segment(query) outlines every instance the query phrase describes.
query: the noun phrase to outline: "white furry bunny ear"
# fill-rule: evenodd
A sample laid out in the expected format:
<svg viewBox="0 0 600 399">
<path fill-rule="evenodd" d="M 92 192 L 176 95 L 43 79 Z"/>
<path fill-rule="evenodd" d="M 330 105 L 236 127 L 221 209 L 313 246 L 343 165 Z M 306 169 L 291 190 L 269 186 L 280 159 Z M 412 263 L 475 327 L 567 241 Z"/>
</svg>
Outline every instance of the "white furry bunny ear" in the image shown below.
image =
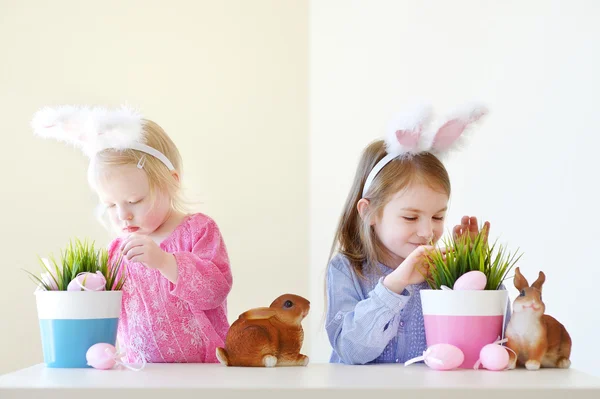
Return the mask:
<svg viewBox="0 0 600 399">
<path fill-rule="evenodd" d="M 140 114 L 132 109 L 124 106 L 117 109 L 108 109 L 99 107 L 62 106 L 55 108 L 45 107 L 35 114 L 31 123 L 35 135 L 44 138 L 50 138 L 71 144 L 81 149 L 90 159 L 97 153 L 108 148 L 118 150 L 131 149 L 143 152 L 153 156 L 158 159 L 171 171 L 175 170 L 174 166 L 166 156 L 159 151 L 145 144 L 144 129 L 143 131 L 144 122 Z M 143 163 L 138 163 L 138 168 L 143 168 Z"/>
<path fill-rule="evenodd" d="M 427 127 L 432 117 L 432 107 L 428 105 L 421 105 L 409 111 L 396 115 L 391 121 L 388 127 L 385 141 L 387 153 L 396 155 L 407 154 L 415 154 L 425 150 L 421 138 L 424 131 Z"/>
<path fill-rule="evenodd" d="M 43 108 L 34 115 L 31 124 L 35 134 L 43 138 L 50 138 L 71 144 L 79 148 L 89 157 L 102 150 L 108 148 L 122 149 L 129 148 L 134 144 L 143 142 L 143 122 L 141 116 L 133 110 L 125 107 L 113 110 L 98 107 L 94 108 L 68 105 L 55 108 L 47 107 Z"/>
<path fill-rule="evenodd" d="M 454 113 L 452 117 L 439 128 L 434 137 L 431 146 L 431 152 L 436 154 L 443 153 L 453 149 L 461 147 L 466 139 L 464 132 L 472 125 L 483 117 L 488 111 L 486 107 L 480 104 L 476 104 L 465 107 Z"/>
<path fill-rule="evenodd" d="M 71 144 L 83 150 L 86 141 L 85 137 L 90 129 L 87 125 L 89 120 L 89 109 L 72 106 L 61 106 L 57 108 L 44 107 L 35 114 L 31 122 L 32 127 L 35 135 L 44 138 L 51 138 Z"/>
</svg>

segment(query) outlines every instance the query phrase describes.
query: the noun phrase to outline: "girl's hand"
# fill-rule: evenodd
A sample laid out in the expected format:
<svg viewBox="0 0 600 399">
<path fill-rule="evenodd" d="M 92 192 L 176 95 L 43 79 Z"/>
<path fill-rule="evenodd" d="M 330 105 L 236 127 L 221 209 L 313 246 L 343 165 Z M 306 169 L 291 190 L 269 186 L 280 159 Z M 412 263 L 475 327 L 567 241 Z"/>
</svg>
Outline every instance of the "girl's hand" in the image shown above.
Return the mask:
<svg viewBox="0 0 600 399">
<path fill-rule="evenodd" d="M 427 254 L 437 249 L 432 246 L 426 245 L 422 245 L 417 248 L 392 272 L 384 278 L 383 283 L 387 288 L 396 293 L 401 294 L 408 285 L 417 284 L 424 282 L 426 277 L 429 273 L 428 269 Z M 445 249 L 441 249 L 442 253 L 445 253 Z"/>
<path fill-rule="evenodd" d="M 168 262 L 167 257 L 172 255 L 164 251 L 148 236 L 132 234 L 123 241 L 121 245 L 123 255 L 128 261 L 135 262 L 139 262 L 152 269 L 162 269 Z"/>
<path fill-rule="evenodd" d="M 453 230 L 454 240 L 467 234 L 471 235 L 470 236 L 471 240 L 474 240 L 479 233 L 479 230 L 476 217 L 463 216 L 461 220 L 461 224 L 454 227 Z M 490 223 L 486 221 L 484 224 L 482 231 L 485 231 L 484 236 L 484 242 L 488 242 L 487 241 L 489 235 Z"/>
<path fill-rule="evenodd" d="M 149 268 L 156 269 L 167 279 L 175 285 L 178 280 L 178 268 L 176 260 L 173 254 L 163 251 L 149 236 L 132 234 L 122 242 L 121 246 L 124 257 L 128 260 L 134 262 L 140 262 Z"/>
</svg>

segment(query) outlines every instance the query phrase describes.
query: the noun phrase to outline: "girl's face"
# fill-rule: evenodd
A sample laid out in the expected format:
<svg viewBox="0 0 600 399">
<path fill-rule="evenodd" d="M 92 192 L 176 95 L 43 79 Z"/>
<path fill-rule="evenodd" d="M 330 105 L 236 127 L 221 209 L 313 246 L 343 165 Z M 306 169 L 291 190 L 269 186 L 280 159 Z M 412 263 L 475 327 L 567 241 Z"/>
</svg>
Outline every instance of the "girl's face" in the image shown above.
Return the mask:
<svg viewBox="0 0 600 399">
<path fill-rule="evenodd" d="M 153 202 L 150 193 L 150 186 L 146 172 L 134 164 L 115 166 L 100 166 L 96 187 L 101 203 L 105 206 L 111 223 L 117 234 L 126 235 L 133 233 L 149 235 L 154 232 L 167 221 L 171 211 L 170 199 L 166 193 L 157 192 Z"/>
<path fill-rule="evenodd" d="M 384 207 L 380 215 L 376 216 L 372 224 L 379 240 L 387 250 L 388 254 L 385 260 L 389 267 L 395 268 L 415 250 L 418 246 L 436 243 L 443 234 L 445 215 L 449 199 L 447 194 L 435 190 L 423 183 L 413 183 L 405 189 L 395 194 L 392 198 Z"/>
</svg>

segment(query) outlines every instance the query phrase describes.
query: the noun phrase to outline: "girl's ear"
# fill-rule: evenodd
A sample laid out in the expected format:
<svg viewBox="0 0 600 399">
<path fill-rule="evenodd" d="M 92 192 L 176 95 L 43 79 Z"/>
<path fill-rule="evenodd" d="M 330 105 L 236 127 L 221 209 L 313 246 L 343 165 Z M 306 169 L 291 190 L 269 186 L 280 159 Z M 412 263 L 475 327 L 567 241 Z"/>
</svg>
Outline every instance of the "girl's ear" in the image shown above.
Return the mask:
<svg viewBox="0 0 600 399">
<path fill-rule="evenodd" d="M 171 174 L 175 180 L 179 183 L 180 183 L 180 177 L 177 171 L 173 170 L 172 172 L 171 170 Z"/>
<path fill-rule="evenodd" d="M 367 216 L 368 209 L 370 205 L 370 201 L 368 199 L 362 198 L 358 201 L 357 205 L 357 209 L 360 217 L 364 221 Z M 374 221 L 369 221 L 370 225 L 374 225 Z"/>
</svg>

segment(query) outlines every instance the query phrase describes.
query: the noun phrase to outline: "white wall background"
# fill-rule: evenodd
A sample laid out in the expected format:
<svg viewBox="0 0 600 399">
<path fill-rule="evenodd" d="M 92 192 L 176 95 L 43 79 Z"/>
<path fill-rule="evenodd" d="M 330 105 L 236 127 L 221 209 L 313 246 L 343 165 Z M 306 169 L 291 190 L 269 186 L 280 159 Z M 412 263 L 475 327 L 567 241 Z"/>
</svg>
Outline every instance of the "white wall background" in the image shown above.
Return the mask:
<svg viewBox="0 0 600 399">
<path fill-rule="evenodd" d="M 595 337 L 600 329 L 600 315 L 597 304 L 600 275 L 596 241 L 600 217 L 598 210 L 598 162 L 600 115 L 598 105 L 600 58 L 600 2 L 590 1 L 479 1 L 474 0 L 434 1 L 312 1 L 310 5 L 310 236 L 311 294 L 313 309 L 322 310 L 324 272 L 335 225 L 351 183 L 360 152 L 372 140 L 381 137 L 388 118 L 403 105 L 426 98 L 442 113 L 470 99 L 484 99 L 492 111 L 474 136 L 469 148 L 447 162 L 453 186 L 447 229 L 457 222 L 464 213 L 492 221 L 491 235 L 515 249 L 520 247 L 524 254 L 519 266 L 530 280 L 542 269 L 547 275 L 544 296 L 548 312 L 566 325 L 573 339 L 573 366 L 600 375 L 595 359 L 600 353 Z M 313 322 L 311 354 L 314 360 L 327 361 L 331 350 L 322 326 Z M 517 294 L 512 287 L 511 299 Z"/>
<path fill-rule="evenodd" d="M 72 236 L 88 237 L 105 246 L 110 237 L 96 221 L 92 213 L 96 200 L 86 183 L 87 162 L 83 155 L 67 146 L 33 137 L 28 123 L 34 112 L 43 105 L 68 103 L 117 105 L 124 100 L 140 107 L 143 114 L 161 124 L 181 150 L 184 167 L 184 183 L 200 202 L 198 209 L 214 218 L 220 227 L 230 254 L 235 282 L 228 300 L 230 321 L 250 307 L 267 306 L 276 296 L 289 291 L 308 296 L 308 261 L 307 42 L 308 3 L 301 1 L 203 1 L 105 0 L 101 2 L 66 0 L 51 1 L 0 1 L 0 136 L 2 140 L 0 214 L 1 277 L 0 290 L 0 373 L 43 361 L 33 293 L 34 285 L 20 268 L 39 271 L 36 254 L 57 253 Z"/>
<path fill-rule="evenodd" d="M 284 291 L 308 296 L 313 306 L 307 322 L 306 348 L 313 361 L 327 361 L 330 349 L 320 321 L 323 307 L 323 274 L 333 231 L 362 147 L 380 136 L 390 114 L 417 98 L 431 101 L 441 112 L 472 98 L 485 100 L 492 111 L 473 137 L 470 147 L 447 163 L 454 189 L 448 227 L 466 213 L 491 220 L 493 237 L 525 252 L 521 265 L 528 278 L 541 269 L 549 275 L 544 297 L 550 313 L 566 324 L 573 337 L 573 366 L 600 375 L 592 363 L 600 351 L 593 339 L 600 327 L 595 291 L 599 279 L 595 230 L 599 223 L 596 156 L 600 118 L 597 107 L 600 84 L 599 71 L 600 3 L 593 1 L 331 1 L 171 1 L 85 2 L 58 0 L 53 2 L 0 0 L 0 132 L 5 150 L 0 158 L 2 185 L 0 208 L 3 282 L 0 291 L 0 373 L 42 361 L 31 282 L 20 269 L 37 270 L 36 255 L 59 250 L 71 236 L 87 236 L 105 245 L 111 237 L 93 219 L 94 197 L 85 184 L 85 158 L 73 149 L 33 137 L 27 122 L 41 105 L 67 103 L 117 104 L 125 100 L 140 106 L 145 115 L 159 122 L 179 145 L 184 161 L 184 182 L 201 202 L 199 209 L 217 219 L 229 248 L 235 282 L 229 301 L 230 321 L 248 307 L 263 306 Z"/>
</svg>

